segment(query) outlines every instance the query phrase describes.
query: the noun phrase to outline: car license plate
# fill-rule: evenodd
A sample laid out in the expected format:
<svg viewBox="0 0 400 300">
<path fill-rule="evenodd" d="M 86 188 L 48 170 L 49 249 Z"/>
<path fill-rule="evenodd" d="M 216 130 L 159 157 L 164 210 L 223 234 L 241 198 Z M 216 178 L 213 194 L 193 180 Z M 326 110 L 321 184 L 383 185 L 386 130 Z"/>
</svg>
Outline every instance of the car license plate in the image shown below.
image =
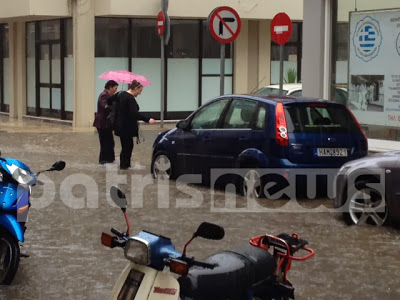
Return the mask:
<svg viewBox="0 0 400 300">
<path fill-rule="evenodd" d="M 347 149 L 345 148 L 317 148 L 316 151 L 316 155 L 319 157 L 347 157 Z"/>
</svg>

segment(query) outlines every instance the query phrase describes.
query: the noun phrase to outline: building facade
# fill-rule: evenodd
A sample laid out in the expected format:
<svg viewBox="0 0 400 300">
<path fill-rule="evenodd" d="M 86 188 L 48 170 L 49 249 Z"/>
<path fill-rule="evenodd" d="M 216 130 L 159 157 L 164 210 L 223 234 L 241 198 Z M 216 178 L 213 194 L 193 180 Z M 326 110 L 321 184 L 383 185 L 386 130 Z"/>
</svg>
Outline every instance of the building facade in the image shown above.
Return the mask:
<svg viewBox="0 0 400 300">
<path fill-rule="evenodd" d="M 302 63 L 303 95 L 321 97 L 334 100 L 335 94 L 330 92 L 336 88 L 347 89 L 348 96 L 347 104 L 364 128 L 369 138 L 400 140 L 400 134 L 400 60 L 400 3 L 395 0 L 384 0 L 380 1 L 366 0 L 304 0 L 303 38 L 303 59 Z"/>
<path fill-rule="evenodd" d="M 70 121 L 76 127 L 90 127 L 95 115 L 97 97 L 104 88 L 105 81 L 97 77 L 104 72 L 111 70 L 127 70 L 144 75 L 153 83 L 146 87 L 140 99 L 141 111 L 156 118 L 160 117 L 161 97 L 161 43 L 156 31 L 156 17 L 161 8 L 161 0 L 69 0 L 19 0 L 0 11 L 0 110 L 13 118 L 21 119 L 27 116 L 47 117 Z M 166 102 L 164 114 L 166 119 L 182 119 L 203 103 L 219 95 L 220 46 L 208 33 L 207 17 L 216 6 L 232 6 L 239 14 L 242 20 L 242 30 L 237 40 L 226 47 L 225 80 L 225 93 L 249 93 L 265 85 L 278 82 L 279 62 L 278 47 L 270 39 L 270 21 L 278 12 L 285 11 L 294 22 L 294 32 L 290 41 L 285 47 L 285 70 L 295 70 L 298 74 L 296 81 L 301 79 L 302 20 L 303 2 L 299 0 L 269 1 L 252 0 L 202 1 L 175 0 L 169 2 L 168 14 L 171 20 L 171 33 L 169 43 L 165 47 L 166 83 L 165 88 Z M 120 84 L 120 89 L 127 89 L 127 84 Z"/>
</svg>

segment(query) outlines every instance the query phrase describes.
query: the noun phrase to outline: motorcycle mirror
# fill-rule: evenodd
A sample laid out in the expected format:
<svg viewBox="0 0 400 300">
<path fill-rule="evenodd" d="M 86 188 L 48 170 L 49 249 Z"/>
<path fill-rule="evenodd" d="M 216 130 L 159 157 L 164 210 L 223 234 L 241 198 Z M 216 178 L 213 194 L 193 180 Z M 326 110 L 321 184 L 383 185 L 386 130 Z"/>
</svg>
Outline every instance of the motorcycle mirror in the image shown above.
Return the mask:
<svg viewBox="0 0 400 300">
<path fill-rule="evenodd" d="M 202 222 L 204 223 L 201 223 L 194 235 L 194 237 L 201 237 L 207 239 L 215 240 L 219 240 L 223 239 L 224 235 L 225 235 L 224 228 L 221 226 L 214 224 L 206 222 Z"/>
<path fill-rule="evenodd" d="M 110 189 L 110 194 L 111 198 L 116 205 L 121 208 L 124 212 L 126 211 L 127 203 L 126 197 L 123 191 L 116 186 L 112 186 Z"/>
<path fill-rule="evenodd" d="M 55 162 L 52 166 L 50 170 L 52 171 L 56 170 L 54 171 L 60 171 L 64 169 L 66 165 L 67 164 L 63 161 L 59 161 Z"/>
</svg>

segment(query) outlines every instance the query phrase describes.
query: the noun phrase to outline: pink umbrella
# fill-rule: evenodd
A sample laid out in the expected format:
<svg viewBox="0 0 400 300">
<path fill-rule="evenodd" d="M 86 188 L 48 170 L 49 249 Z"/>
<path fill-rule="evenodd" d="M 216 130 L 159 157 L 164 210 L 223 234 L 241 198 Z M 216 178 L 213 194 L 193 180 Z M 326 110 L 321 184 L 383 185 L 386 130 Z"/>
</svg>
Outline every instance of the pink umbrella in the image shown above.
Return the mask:
<svg viewBox="0 0 400 300">
<path fill-rule="evenodd" d="M 151 82 L 145 77 L 141 75 L 133 73 L 128 71 L 122 70 L 118 71 L 108 71 L 100 75 L 99 78 L 107 80 L 113 80 L 117 82 L 126 83 L 130 84 L 133 80 L 137 80 L 139 82 L 144 86 L 147 85 L 151 85 Z"/>
</svg>

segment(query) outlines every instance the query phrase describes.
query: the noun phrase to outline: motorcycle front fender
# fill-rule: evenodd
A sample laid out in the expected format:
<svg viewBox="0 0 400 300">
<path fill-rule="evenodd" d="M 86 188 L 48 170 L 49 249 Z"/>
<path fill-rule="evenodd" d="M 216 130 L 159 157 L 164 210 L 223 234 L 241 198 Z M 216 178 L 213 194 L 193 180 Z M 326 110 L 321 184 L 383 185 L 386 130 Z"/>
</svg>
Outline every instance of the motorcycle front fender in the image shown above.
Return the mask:
<svg viewBox="0 0 400 300">
<path fill-rule="evenodd" d="M 130 263 L 122 272 L 114 286 L 111 297 L 112 300 L 117 300 L 119 296 L 123 299 L 148 300 L 179 300 L 179 296 L 180 290 L 178 281 L 172 276 L 165 272 L 158 271 L 149 267 L 132 263 Z"/>
<path fill-rule="evenodd" d="M 7 229 L 10 233 L 16 237 L 18 241 L 23 242 L 24 242 L 24 234 L 23 229 L 14 216 L 6 214 L 0 214 L 0 227 L 3 227 Z"/>
</svg>

